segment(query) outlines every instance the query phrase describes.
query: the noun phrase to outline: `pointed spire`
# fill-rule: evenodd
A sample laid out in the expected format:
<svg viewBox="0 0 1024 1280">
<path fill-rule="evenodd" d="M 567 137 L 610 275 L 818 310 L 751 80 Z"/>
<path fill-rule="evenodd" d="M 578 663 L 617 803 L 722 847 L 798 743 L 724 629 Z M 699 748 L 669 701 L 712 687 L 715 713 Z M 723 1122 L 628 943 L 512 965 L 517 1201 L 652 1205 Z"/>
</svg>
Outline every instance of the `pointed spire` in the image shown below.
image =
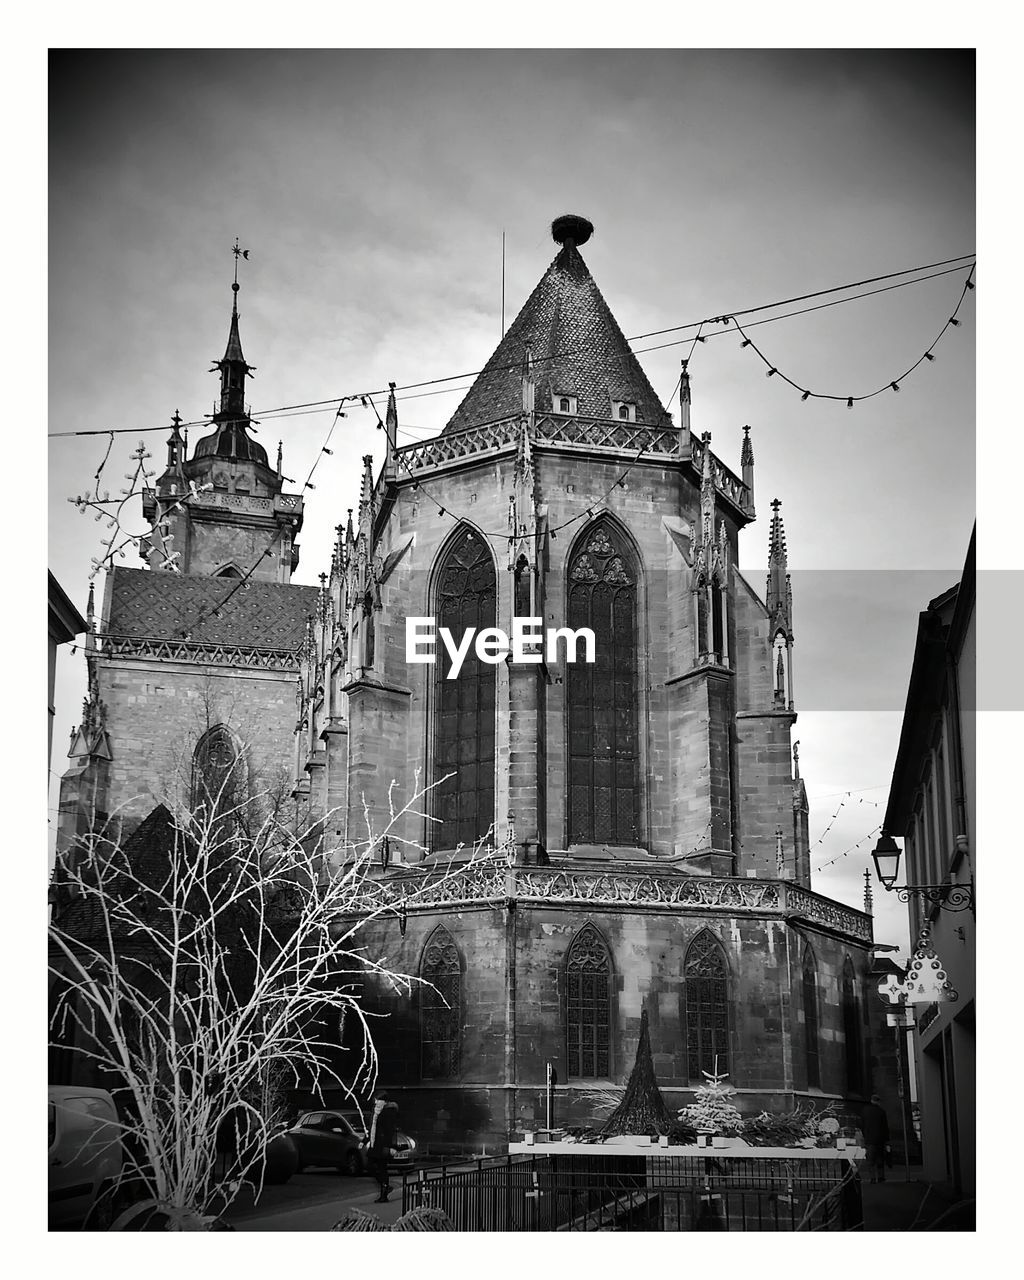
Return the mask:
<svg viewBox="0 0 1024 1280">
<path fill-rule="evenodd" d="M 792 638 L 792 593 L 788 570 L 788 553 L 781 511 L 781 501 L 776 498 L 771 503 L 773 514 L 770 526 L 769 543 L 769 562 L 766 595 L 766 604 L 769 620 L 769 631 L 772 641 L 781 631 L 788 643 Z"/>
<path fill-rule="evenodd" d="M 713 459 L 711 448 L 711 432 L 702 432 L 701 439 L 703 447 L 701 489 L 701 528 L 700 532 L 702 545 L 709 546 L 714 540 L 715 494 Z"/>
<path fill-rule="evenodd" d="M 535 400 L 535 387 L 533 375 L 533 357 L 532 340 L 527 336 L 524 349 L 522 372 L 522 408 L 524 413 L 528 414 L 534 412 Z"/>
<path fill-rule="evenodd" d="M 750 434 L 750 425 L 743 425 L 744 436 L 741 453 L 741 465 L 744 469 L 748 467 L 753 467 L 754 463 L 754 456 Z"/>
<path fill-rule="evenodd" d="M 866 868 L 863 873 L 864 879 L 864 912 L 869 915 L 873 915 L 873 895 L 870 871 Z"/>
<path fill-rule="evenodd" d="M 283 442 L 279 439 L 277 452 L 276 471 L 279 478 L 283 478 Z"/>
<path fill-rule="evenodd" d="M 688 459 L 691 455 L 691 386 L 688 368 L 688 359 L 683 359 L 681 363 L 680 386 L 680 403 L 679 454 L 682 459 Z"/>
<path fill-rule="evenodd" d="M 240 288 L 237 277 L 237 264 L 240 257 L 248 257 L 248 250 L 240 250 L 237 239 L 233 251 L 235 255 L 235 277 L 231 286 L 233 297 L 228 339 L 224 355 L 220 360 L 214 362 L 213 368 L 221 373 L 221 383 L 219 409 L 214 415 L 215 421 L 246 418 L 245 401 L 245 379 L 254 372 L 254 367 L 247 364 L 242 351 L 238 326 L 237 296 Z"/>
<path fill-rule="evenodd" d="M 363 455 L 363 472 L 361 484 L 359 511 L 359 522 L 360 532 L 363 532 L 364 525 L 368 518 L 372 519 L 372 513 L 371 508 L 372 504 L 373 484 L 372 467 L 373 459 L 372 454 Z"/>
<path fill-rule="evenodd" d="M 394 480 L 396 476 L 396 464 L 395 455 L 397 447 L 398 414 L 395 393 L 395 382 L 389 382 L 389 393 L 385 419 L 386 439 L 385 480 Z"/>
<path fill-rule="evenodd" d="M 747 491 L 743 503 L 744 509 L 752 515 L 754 510 L 754 454 L 751 441 L 749 425 L 745 425 L 741 454 L 741 462 L 742 480 Z"/>
<path fill-rule="evenodd" d="M 787 878 L 785 854 L 783 840 L 783 832 L 781 827 L 776 828 L 776 843 L 777 877 L 783 879 Z"/>
<path fill-rule="evenodd" d="M 345 539 L 346 551 L 350 553 L 355 541 L 355 537 L 353 519 L 353 508 L 347 509 L 347 521 Z"/>
</svg>

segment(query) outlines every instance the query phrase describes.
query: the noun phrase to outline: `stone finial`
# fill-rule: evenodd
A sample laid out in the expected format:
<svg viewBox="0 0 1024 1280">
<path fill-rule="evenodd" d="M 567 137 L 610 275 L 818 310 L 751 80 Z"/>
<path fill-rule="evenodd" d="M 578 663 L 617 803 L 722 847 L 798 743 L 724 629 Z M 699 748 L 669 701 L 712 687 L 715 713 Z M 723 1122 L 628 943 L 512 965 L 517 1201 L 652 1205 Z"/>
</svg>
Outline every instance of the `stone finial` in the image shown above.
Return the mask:
<svg viewBox="0 0 1024 1280">
<path fill-rule="evenodd" d="M 864 879 L 864 910 L 866 914 L 873 915 L 873 895 L 870 871 L 866 868 L 863 873 Z"/>
</svg>

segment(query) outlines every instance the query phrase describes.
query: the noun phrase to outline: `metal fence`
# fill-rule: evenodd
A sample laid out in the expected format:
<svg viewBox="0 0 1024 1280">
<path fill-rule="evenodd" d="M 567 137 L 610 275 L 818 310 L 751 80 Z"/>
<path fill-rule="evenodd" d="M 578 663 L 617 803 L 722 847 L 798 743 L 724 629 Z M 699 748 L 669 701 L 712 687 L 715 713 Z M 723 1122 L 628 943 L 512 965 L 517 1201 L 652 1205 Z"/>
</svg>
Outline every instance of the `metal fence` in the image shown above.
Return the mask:
<svg viewBox="0 0 1024 1280">
<path fill-rule="evenodd" d="M 845 1161 L 742 1158 L 728 1155 L 672 1157 L 642 1156 L 547 1155 L 539 1154 L 504 1157 L 406 1172 L 402 1183 L 402 1212 L 425 1205 L 444 1210 L 459 1231 L 841 1231 L 862 1229 L 860 1182 L 854 1167 Z"/>
</svg>

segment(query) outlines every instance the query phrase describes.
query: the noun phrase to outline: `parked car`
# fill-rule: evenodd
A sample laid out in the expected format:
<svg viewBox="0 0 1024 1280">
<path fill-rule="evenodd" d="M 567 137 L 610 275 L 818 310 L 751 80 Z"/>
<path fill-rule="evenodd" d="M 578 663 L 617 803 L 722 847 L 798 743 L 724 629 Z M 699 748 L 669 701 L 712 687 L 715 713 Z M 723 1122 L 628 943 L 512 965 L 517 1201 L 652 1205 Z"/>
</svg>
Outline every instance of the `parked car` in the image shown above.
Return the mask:
<svg viewBox="0 0 1024 1280">
<path fill-rule="evenodd" d="M 110 1093 L 101 1089 L 72 1086 L 48 1086 L 48 1223 L 50 1228 L 83 1225 L 97 1230 L 108 1226 L 113 1213 L 113 1188 L 122 1171 L 123 1153 L 117 1108 Z"/>
<path fill-rule="evenodd" d="M 324 1110 L 308 1112 L 302 1115 L 288 1132 L 297 1147 L 299 1155 L 299 1170 L 306 1167 L 333 1167 L 348 1175 L 359 1175 L 368 1170 L 368 1134 L 361 1116 L 356 1111 Z M 412 1161 L 416 1148 L 415 1140 L 397 1131 L 391 1159 L 394 1164 L 405 1165 Z"/>
</svg>

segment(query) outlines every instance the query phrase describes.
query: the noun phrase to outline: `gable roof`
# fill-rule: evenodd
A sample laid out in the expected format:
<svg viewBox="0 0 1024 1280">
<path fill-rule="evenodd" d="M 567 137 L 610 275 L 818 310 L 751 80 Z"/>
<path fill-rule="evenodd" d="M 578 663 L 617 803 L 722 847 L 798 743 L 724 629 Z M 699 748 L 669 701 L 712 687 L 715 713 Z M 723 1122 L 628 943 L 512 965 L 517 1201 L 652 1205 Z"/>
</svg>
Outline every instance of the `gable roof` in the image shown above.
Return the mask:
<svg viewBox="0 0 1024 1280">
<path fill-rule="evenodd" d="M 303 642 L 306 621 L 314 612 L 319 589 L 309 586 L 251 581 L 238 586 L 237 580 L 118 567 L 111 570 L 107 586 L 106 633 L 118 636 L 157 639 L 179 640 L 187 636 L 195 643 L 219 644 L 251 648 L 298 649 Z M 230 599 L 219 607 L 233 586 L 237 586 Z"/>
<path fill-rule="evenodd" d="M 574 242 L 567 239 L 450 420 L 445 433 L 511 416 L 522 411 L 522 374 L 528 340 L 532 347 L 536 411 L 551 412 L 553 398 L 560 394 L 576 395 L 578 415 L 612 419 L 612 400 L 634 403 L 637 421 L 664 426 L 671 421 L 631 349 Z"/>
</svg>

